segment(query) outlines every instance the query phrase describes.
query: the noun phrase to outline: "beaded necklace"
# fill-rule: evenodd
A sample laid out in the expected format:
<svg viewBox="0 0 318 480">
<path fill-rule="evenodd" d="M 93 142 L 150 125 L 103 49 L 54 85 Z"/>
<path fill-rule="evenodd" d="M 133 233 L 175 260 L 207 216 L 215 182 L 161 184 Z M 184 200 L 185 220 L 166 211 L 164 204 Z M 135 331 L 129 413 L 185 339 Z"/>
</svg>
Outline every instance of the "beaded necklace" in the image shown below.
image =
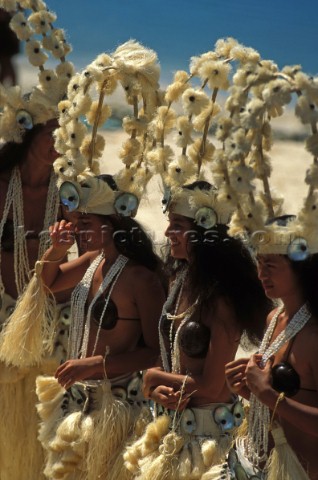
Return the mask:
<svg viewBox="0 0 318 480">
<path fill-rule="evenodd" d="M 100 295 L 111 285 L 111 287 L 105 300 L 105 304 L 100 319 L 93 349 L 91 355 L 94 356 L 100 334 L 103 316 L 107 308 L 111 294 L 116 283 L 128 260 L 124 255 L 119 255 L 114 263 L 110 268 L 106 274 L 94 297 L 90 303 L 85 316 L 85 307 L 93 278 L 98 267 L 104 258 L 104 251 L 97 256 L 88 269 L 82 279 L 73 291 L 71 298 L 71 315 L 72 321 L 69 334 L 68 354 L 68 358 L 87 358 L 88 343 L 91 323 L 91 315 L 92 309 Z"/>
<path fill-rule="evenodd" d="M 1 262 L 1 241 L 4 227 L 6 223 L 11 207 L 12 209 L 14 236 L 13 244 L 14 248 L 14 270 L 15 280 L 18 296 L 22 294 L 24 288 L 30 279 L 29 274 L 30 270 L 24 224 L 23 191 L 21 177 L 19 168 L 16 166 L 12 172 L 8 186 L 4 208 L 0 224 L 0 264 Z M 47 196 L 44 221 L 42 231 L 39 236 L 39 246 L 37 259 L 41 258 L 48 246 L 49 238 L 49 226 L 53 224 L 56 220 L 59 206 L 59 199 L 58 190 L 56 186 L 56 175 L 52 171 L 50 179 Z M 5 290 L 0 270 L 0 302 Z"/>
<path fill-rule="evenodd" d="M 182 326 L 187 322 L 192 315 L 198 303 L 198 299 L 182 313 L 178 314 L 179 305 L 182 295 L 184 284 L 189 269 L 185 268 L 178 274 L 165 303 L 163 307 L 162 313 L 159 324 L 159 339 L 162 363 L 165 371 L 167 372 L 180 373 L 181 368 L 180 361 L 180 356 L 179 337 Z M 163 323 L 165 318 L 172 321 L 171 322 L 169 333 L 171 368 L 169 362 L 169 354 L 166 347 L 162 332 Z M 173 320 L 182 320 L 175 334 L 174 341 L 173 338 L 173 329 L 174 327 Z M 174 314 L 169 313 L 170 308 L 171 309 L 176 297 L 177 299 L 174 310 Z M 177 295 L 177 291 L 179 291 L 178 297 Z"/>
<path fill-rule="evenodd" d="M 267 460 L 268 440 L 268 435 L 270 424 L 270 411 L 268 407 L 259 401 L 255 395 L 251 393 L 250 400 L 250 405 L 248 423 L 248 431 L 247 442 L 245 446 L 247 456 L 254 466 L 258 467 L 260 463 Z M 277 324 L 278 318 L 284 309 L 284 306 L 281 306 L 274 315 L 267 329 L 262 341 L 259 351 L 262 356 L 262 366 L 264 366 L 270 357 L 279 351 L 282 346 L 296 335 L 304 326 L 311 316 L 305 303 L 296 313 L 292 318 L 286 327 L 270 345 L 270 341 L 274 330 Z"/>
</svg>

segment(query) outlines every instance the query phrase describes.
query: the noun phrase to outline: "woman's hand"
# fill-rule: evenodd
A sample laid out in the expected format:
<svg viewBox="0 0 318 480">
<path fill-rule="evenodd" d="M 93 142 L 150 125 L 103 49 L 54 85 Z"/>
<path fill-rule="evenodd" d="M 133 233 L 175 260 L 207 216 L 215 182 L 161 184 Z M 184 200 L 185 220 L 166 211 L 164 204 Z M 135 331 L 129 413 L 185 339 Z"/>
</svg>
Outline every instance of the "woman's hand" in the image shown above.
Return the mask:
<svg viewBox="0 0 318 480">
<path fill-rule="evenodd" d="M 102 377 L 104 376 L 104 358 L 100 355 L 81 359 L 75 359 L 69 360 L 59 366 L 55 373 L 55 376 L 60 384 L 62 386 L 66 389 L 70 388 L 76 381 L 84 380 L 99 375 Z"/>
<path fill-rule="evenodd" d="M 190 397 L 187 395 L 185 393 L 181 399 L 181 391 L 174 392 L 173 388 L 161 385 L 153 389 L 150 394 L 150 398 L 157 403 L 168 409 L 182 411 L 188 404 Z"/>
<path fill-rule="evenodd" d="M 68 248 L 74 244 L 75 238 L 73 224 L 64 220 L 59 221 L 61 222 L 55 222 L 55 224 L 49 227 L 50 236 L 52 243 L 53 248 L 60 251 L 64 249 L 67 252 Z"/>
<path fill-rule="evenodd" d="M 258 354 L 251 355 L 251 357 L 247 365 L 246 370 L 246 383 L 251 392 L 261 401 L 266 404 L 268 394 L 273 391 L 271 384 L 271 369 L 273 362 L 274 358 L 272 357 L 269 359 L 264 367 L 261 366 L 262 355 Z"/>
<path fill-rule="evenodd" d="M 151 393 L 153 392 L 154 388 L 158 386 L 158 382 L 157 375 L 158 377 L 158 372 L 162 372 L 164 370 L 160 367 L 149 368 L 144 374 L 143 377 L 143 387 L 142 385 L 143 394 L 144 398 L 150 398 Z"/>
<path fill-rule="evenodd" d="M 247 399 L 249 398 L 250 392 L 249 388 L 247 387 L 246 380 L 246 368 L 250 358 L 240 358 L 236 360 L 229 363 L 225 365 L 225 370 L 226 382 L 229 389 L 233 394 L 239 395 Z"/>
</svg>

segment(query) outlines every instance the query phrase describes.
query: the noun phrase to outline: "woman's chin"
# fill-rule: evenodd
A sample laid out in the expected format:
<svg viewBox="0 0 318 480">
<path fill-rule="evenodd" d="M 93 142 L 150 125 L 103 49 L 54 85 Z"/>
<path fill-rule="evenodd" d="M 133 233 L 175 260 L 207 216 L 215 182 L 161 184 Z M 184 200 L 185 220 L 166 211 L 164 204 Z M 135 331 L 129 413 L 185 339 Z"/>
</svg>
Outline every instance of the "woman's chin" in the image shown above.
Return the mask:
<svg viewBox="0 0 318 480">
<path fill-rule="evenodd" d="M 264 288 L 265 294 L 268 298 L 273 299 L 279 298 L 279 296 L 273 287 L 267 287 L 269 288 Z"/>
<path fill-rule="evenodd" d="M 186 258 L 186 254 L 178 249 L 178 247 L 175 248 L 172 246 L 171 245 L 170 254 L 173 258 L 181 260 L 185 260 Z"/>
</svg>

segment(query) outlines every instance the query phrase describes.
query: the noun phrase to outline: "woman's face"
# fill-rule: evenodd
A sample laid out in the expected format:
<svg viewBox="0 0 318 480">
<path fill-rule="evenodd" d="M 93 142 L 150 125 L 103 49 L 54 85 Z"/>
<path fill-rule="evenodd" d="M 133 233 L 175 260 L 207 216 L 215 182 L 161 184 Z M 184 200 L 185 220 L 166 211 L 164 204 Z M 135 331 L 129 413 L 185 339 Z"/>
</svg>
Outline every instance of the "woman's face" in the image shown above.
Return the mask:
<svg viewBox="0 0 318 480">
<path fill-rule="evenodd" d="M 87 214 L 79 212 L 73 212 L 66 215 L 68 221 L 73 223 L 77 243 L 81 252 L 99 250 L 110 246 L 114 246 L 113 235 L 114 230 L 109 220 L 105 216 L 94 214 Z"/>
<path fill-rule="evenodd" d="M 44 164 L 52 166 L 53 162 L 61 155 L 54 149 L 54 139 L 53 134 L 55 130 L 59 127 L 57 119 L 52 119 L 45 124 L 38 132 L 34 137 L 30 147 L 30 152 L 37 156 Z"/>
<path fill-rule="evenodd" d="M 272 299 L 279 298 L 285 298 L 288 296 L 293 295 L 297 292 L 299 292 L 299 286 L 297 278 L 291 267 L 290 262 L 288 259 L 281 255 L 273 254 L 267 255 L 260 255 L 257 257 L 258 267 L 258 276 L 261 281 L 267 297 Z"/>
<path fill-rule="evenodd" d="M 189 243 L 189 238 L 193 230 L 193 225 L 190 219 L 179 214 L 169 213 L 169 223 L 167 228 L 165 232 L 165 236 L 169 239 L 171 250 L 171 254 L 173 258 L 179 259 L 183 259 L 189 261 L 189 255 L 191 243 Z"/>
</svg>

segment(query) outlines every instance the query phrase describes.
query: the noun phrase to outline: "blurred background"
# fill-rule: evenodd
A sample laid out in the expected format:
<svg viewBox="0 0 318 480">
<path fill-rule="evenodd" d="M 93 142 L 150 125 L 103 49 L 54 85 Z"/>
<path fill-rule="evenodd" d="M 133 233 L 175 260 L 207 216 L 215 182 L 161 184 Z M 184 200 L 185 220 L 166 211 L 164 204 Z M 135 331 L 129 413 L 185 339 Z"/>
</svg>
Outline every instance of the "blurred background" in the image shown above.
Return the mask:
<svg viewBox="0 0 318 480">
<path fill-rule="evenodd" d="M 172 81 L 174 70 L 188 68 L 190 58 L 213 49 L 216 41 L 221 38 L 233 37 L 241 43 L 258 51 L 263 59 L 272 59 L 280 69 L 287 65 L 301 65 L 304 71 L 311 75 L 318 75 L 317 49 L 318 45 L 317 22 L 318 0 L 269 0 L 262 2 L 251 0 L 63 0 L 46 0 L 48 7 L 58 15 L 54 26 L 64 29 L 73 49 L 68 58 L 73 62 L 77 71 L 81 70 L 103 52 L 111 53 L 122 43 L 130 39 L 134 39 L 155 50 L 161 63 L 161 83 L 163 87 Z M 294 212 L 302 201 L 305 189 L 302 179 L 312 160 L 304 148 L 303 139 L 309 131 L 295 118 L 292 109 L 282 117 L 272 121 L 276 139 L 271 154 L 274 167 L 272 184 L 285 194 L 286 211 Z M 114 115 L 106 127 L 107 143 L 103 158 L 103 170 L 112 173 L 120 165 L 118 154 L 123 138 L 120 128 L 120 96 L 114 99 L 119 105 L 113 105 Z M 144 208 L 139 209 L 141 218 L 152 227 L 154 237 L 162 240 L 163 222 L 159 201 L 151 192 Z M 30 67 L 23 53 L 24 45 L 14 59 L 20 84 L 26 90 L 37 83 L 37 69 Z M 154 216 L 158 219 L 154 230 L 153 220 Z M 158 192 L 157 185 L 153 190 Z"/>
<path fill-rule="evenodd" d="M 101 52 L 112 52 L 120 44 L 132 38 L 137 40 L 156 51 L 162 64 L 163 81 L 170 81 L 174 69 L 186 69 L 191 57 L 212 49 L 219 38 L 231 36 L 240 42 L 259 51 L 263 58 L 274 60 L 280 68 L 288 64 L 300 64 L 307 73 L 314 75 L 318 73 L 316 45 L 318 40 L 317 29 L 317 21 L 318 5 L 317 0 L 267 0 L 267 2 L 258 2 L 253 0 L 75 0 L 47 0 L 47 6 L 57 14 L 56 26 L 65 29 L 67 37 L 73 48 L 70 58 L 80 71 Z M 23 64 L 23 54 L 16 58 L 19 64 Z"/>
</svg>

